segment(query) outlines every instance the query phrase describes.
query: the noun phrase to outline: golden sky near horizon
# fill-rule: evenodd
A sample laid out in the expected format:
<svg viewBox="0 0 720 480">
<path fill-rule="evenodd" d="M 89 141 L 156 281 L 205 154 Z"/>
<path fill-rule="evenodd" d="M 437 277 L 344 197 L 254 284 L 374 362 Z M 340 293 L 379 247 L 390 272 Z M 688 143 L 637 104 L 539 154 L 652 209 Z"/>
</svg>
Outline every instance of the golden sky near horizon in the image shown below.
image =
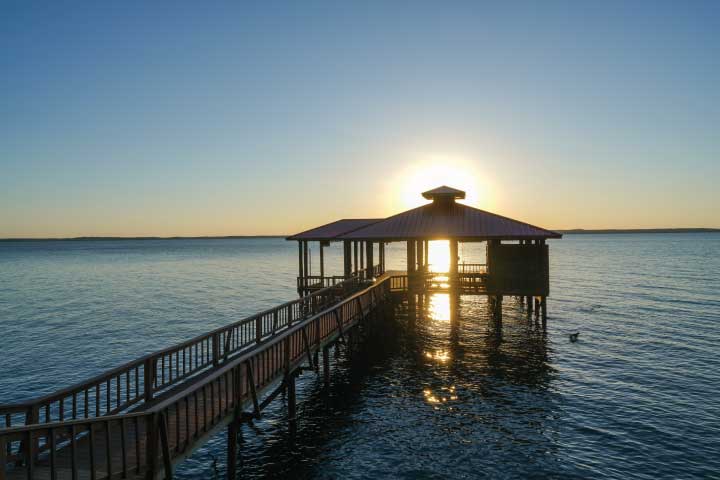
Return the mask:
<svg viewBox="0 0 720 480">
<path fill-rule="evenodd" d="M 396 167 L 380 168 L 389 175 L 374 174 L 379 164 L 363 171 L 357 167 L 329 173 L 327 178 L 318 177 L 313 184 L 303 185 L 302 179 L 285 178 L 261 180 L 251 189 L 244 189 L 241 181 L 234 189 L 232 179 L 219 183 L 211 195 L 197 196 L 181 190 L 170 196 L 159 196 L 151 191 L 104 197 L 98 202 L 84 203 L 83 192 L 73 192 L 72 205 L 34 203 L 30 198 L 29 215 L 14 215 L 11 210 L 2 209 L 4 220 L 0 228 L 0 237 L 165 236 L 287 235 L 342 218 L 364 218 L 385 217 L 427 203 L 421 192 L 444 184 L 468 192 L 463 203 L 550 229 L 566 229 L 719 227 L 718 212 L 710 203 L 703 209 L 636 186 L 626 191 L 618 184 L 608 184 L 607 188 L 590 185 L 559 183 L 553 179 L 551 172 L 539 172 L 533 168 L 496 168 L 502 165 L 512 165 L 513 161 L 483 162 L 467 157 L 438 154 L 411 154 L 414 159 Z M 516 172 L 527 172 L 523 179 L 517 177 Z M 675 198 L 681 200 L 680 193 L 673 191 Z"/>
</svg>

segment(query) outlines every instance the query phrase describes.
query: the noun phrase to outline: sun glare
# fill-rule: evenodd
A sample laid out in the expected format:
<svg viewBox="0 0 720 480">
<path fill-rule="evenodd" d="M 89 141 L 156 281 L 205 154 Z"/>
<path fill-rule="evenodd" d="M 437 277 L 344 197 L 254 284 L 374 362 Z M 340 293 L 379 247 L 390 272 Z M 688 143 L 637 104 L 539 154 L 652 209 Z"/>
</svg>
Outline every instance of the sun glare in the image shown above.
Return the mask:
<svg viewBox="0 0 720 480">
<path fill-rule="evenodd" d="M 428 255 L 429 271 L 437 273 L 445 273 L 449 272 L 450 266 L 450 262 L 449 241 L 446 240 L 429 241 L 429 250 Z"/>
<path fill-rule="evenodd" d="M 416 207 L 428 202 L 421 196 L 421 192 L 443 185 L 462 190 L 466 192 L 466 199 L 461 202 L 471 205 L 478 205 L 484 201 L 485 192 L 480 193 L 478 175 L 475 168 L 472 164 L 452 158 L 440 156 L 432 156 L 423 161 L 411 166 L 401 173 L 399 179 L 393 184 L 402 186 L 399 201 L 401 209 L 407 209 Z"/>
</svg>

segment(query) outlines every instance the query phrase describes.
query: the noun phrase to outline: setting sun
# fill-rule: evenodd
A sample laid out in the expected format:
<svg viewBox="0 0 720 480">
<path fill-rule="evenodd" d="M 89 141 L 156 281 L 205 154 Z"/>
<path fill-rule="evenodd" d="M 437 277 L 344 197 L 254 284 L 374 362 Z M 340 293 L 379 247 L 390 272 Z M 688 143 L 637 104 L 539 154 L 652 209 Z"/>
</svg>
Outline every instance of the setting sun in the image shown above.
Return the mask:
<svg viewBox="0 0 720 480">
<path fill-rule="evenodd" d="M 463 159 L 440 155 L 431 155 L 401 171 L 392 183 L 396 207 L 405 209 L 417 207 L 427 202 L 420 196 L 421 192 L 434 188 L 440 185 L 448 185 L 466 192 L 466 199 L 462 202 L 470 205 L 485 206 L 488 200 L 487 186 L 479 174 L 475 165 Z M 397 185 L 402 186 L 398 192 Z"/>
<path fill-rule="evenodd" d="M 431 272 L 442 273 L 447 273 L 450 269 L 450 261 L 449 240 L 438 240 L 428 242 L 429 248 L 428 255 L 429 269 Z"/>
</svg>

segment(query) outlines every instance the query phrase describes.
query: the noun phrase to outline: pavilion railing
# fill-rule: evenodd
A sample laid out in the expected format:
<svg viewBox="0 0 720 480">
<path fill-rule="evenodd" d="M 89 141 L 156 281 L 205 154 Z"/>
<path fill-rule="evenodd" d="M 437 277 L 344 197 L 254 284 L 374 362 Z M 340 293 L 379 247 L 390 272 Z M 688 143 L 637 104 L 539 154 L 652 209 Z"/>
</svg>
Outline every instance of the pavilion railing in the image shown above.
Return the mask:
<svg viewBox="0 0 720 480">
<path fill-rule="evenodd" d="M 463 263 L 458 265 L 458 274 L 483 274 L 487 273 L 487 264 L 475 264 Z"/>
<path fill-rule="evenodd" d="M 331 276 L 309 275 L 310 276 L 297 277 L 297 288 L 304 291 L 316 289 L 335 287 L 341 284 L 348 279 L 344 276 Z M 377 264 L 372 267 L 371 274 L 368 274 L 368 269 L 363 269 L 353 273 L 350 278 L 356 278 L 360 280 L 369 280 L 375 277 L 379 277 L 383 272 L 381 264 Z"/>
</svg>

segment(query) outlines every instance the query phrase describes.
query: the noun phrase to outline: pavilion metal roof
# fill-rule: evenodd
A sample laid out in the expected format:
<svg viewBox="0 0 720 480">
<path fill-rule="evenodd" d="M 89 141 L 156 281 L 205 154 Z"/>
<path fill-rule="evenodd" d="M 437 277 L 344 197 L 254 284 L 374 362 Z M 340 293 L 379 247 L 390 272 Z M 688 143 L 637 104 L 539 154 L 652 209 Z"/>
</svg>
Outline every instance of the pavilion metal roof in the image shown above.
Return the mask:
<svg viewBox="0 0 720 480">
<path fill-rule="evenodd" d="M 337 237 L 342 240 L 381 240 L 436 239 L 451 238 L 471 240 L 498 239 L 525 239 L 562 238 L 561 234 L 459 203 L 454 203 L 444 206 L 431 203 L 396 215 Z"/>
<path fill-rule="evenodd" d="M 487 240 L 491 239 L 508 240 L 562 238 L 561 234 L 523 222 L 458 203 L 454 200 L 465 197 L 465 192 L 448 187 L 443 186 L 423 193 L 426 198 L 432 198 L 433 202 L 384 219 L 344 219 L 291 236 L 287 240 L 348 240 L 399 241 L 413 239 L 430 239 Z"/>
<path fill-rule="evenodd" d="M 298 240 L 327 241 L 336 239 L 336 237 L 383 220 L 384 219 L 341 219 L 294 235 L 286 238 L 289 240 Z"/>
</svg>

